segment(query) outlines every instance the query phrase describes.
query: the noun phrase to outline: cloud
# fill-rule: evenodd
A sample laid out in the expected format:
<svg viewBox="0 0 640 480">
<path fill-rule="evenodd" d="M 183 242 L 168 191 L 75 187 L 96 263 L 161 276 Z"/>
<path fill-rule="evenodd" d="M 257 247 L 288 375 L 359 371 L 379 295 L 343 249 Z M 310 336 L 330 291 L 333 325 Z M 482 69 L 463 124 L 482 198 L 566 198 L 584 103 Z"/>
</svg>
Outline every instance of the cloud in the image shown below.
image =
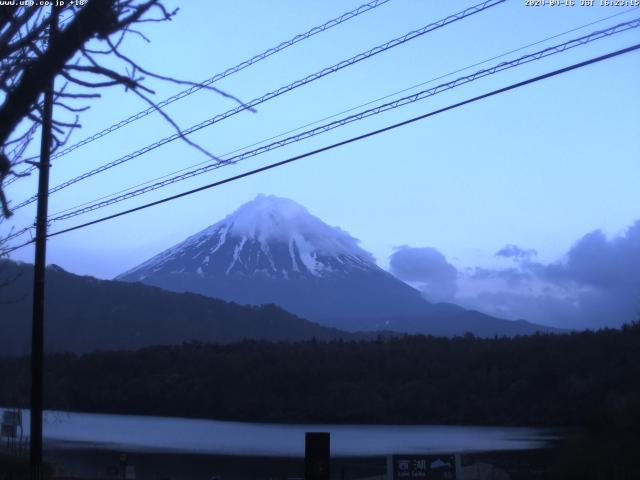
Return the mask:
<svg viewBox="0 0 640 480">
<path fill-rule="evenodd" d="M 569 281 L 584 285 L 607 289 L 614 288 L 638 288 L 640 284 L 640 221 L 636 221 L 624 234 L 608 240 L 602 231 L 596 230 L 582 237 L 569 251 L 565 262 L 551 265 L 542 272 L 548 280 L 558 283 Z"/>
<path fill-rule="evenodd" d="M 622 234 L 608 240 L 602 231 L 598 230 L 586 234 L 574 244 L 562 261 L 543 267 L 535 267 L 540 278 L 557 287 L 567 290 L 578 290 L 577 302 L 582 312 L 583 320 L 590 325 L 616 326 L 640 318 L 640 220 L 636 222 Z"/>
<path fill-rule="evenodd" d="M 491 269 L 476 267 L 468 274 L 471 279 L 480 281 L 487 280 L 493 280 L 504 281 L 510 286 L 514 287 L 520 285 L 524 282 L 532 280 L 532 273 L 519 268 Z"/>
<path fill-rule="evenodd" d="M 392 274 L 421 290 L 428 300 L 437 302 L 451 300 L 457 291 L 457 269 L 447 261 L 443 254 L 434 248 L 429 247 L 415 248 L 404 246 L 399 248 L 390 256 L 390 269 Z"/>
<path fill-rule="evenodd" d="M 428 299 L 446 300 L 496 316 L 511 319 L 524 319 L 539 323 L 567 328 L 588 328 L 615 327 L 640 318 L 640 219 L 620 235 L 609 238 L 599 229 L 582 236 L 558 261 L 547 264 L 531 261 L 537 255 L 535 250 L 522 248 L 516 245 L 507 245 L 495 255 L 513 260 L 515 264 L 507 268 L 473 268 L 457 271 L 440 252 L 432 248 L 400 248 L 391 256 L 391 271 L 400 278 L 420 288 Z"/>
<path fill-rule="evenodd" d="M 505 257 L 513 259 L 517 261 L 530 261 L 533 257 L 537 256 L 537 251 L 533 249 L 522 249 L 516 245 L 510 244 L 505 246 L 497 252 L 496 252 L 495 256 Z"/>
<path fill-rule="evenodd" d="M 468 308 L 473 308 L 498 317 L 513 320 L 523 319 L 537 323 L 565 328 L 584 328 L 588 326 L 585 317 L 574 298 L 558 296 L 549 291 L 537 292 L 528 292 L 504 290 L 496 291 L 481 291 L 473 296 L 467 297 L 462 296 L 457 299 L 462 305 Z"/>
</svg>

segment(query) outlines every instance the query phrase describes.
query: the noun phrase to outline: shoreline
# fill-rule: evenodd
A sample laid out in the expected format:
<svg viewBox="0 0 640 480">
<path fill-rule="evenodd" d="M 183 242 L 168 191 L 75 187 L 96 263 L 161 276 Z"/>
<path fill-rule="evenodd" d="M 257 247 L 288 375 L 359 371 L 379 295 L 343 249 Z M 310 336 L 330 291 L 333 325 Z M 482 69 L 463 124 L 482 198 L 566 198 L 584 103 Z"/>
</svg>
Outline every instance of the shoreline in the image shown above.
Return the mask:
<svg viewBox="0 0 640 480">
<path fill-rule="evenodd" d="M 57 449 L 64 449 L 66 445 L 73 449 L 121 449 L 151 453 L 193 453 L 213 455 L 282 456 L 302 457 L 304 453 L 304 436 L 307 431 L 325 431 L 330 433 L 333 455 L 343 457 L 380 456 L 398 452 L 402 453 L 437 454 L 452 452 L 489 451 L 544 448 L 549 442 L 564 436 L 562 430 L 518 427 L 442 425 L 390 425 L 290 424 L 258 423 L 200 420 L 176 417 L 162 417 L 46 411 L 44 428 L 45 444 Z M 23 410 L 22 422 L 28 437 L 29 412 Z"/>
<path fill-rule="evenodd" d="M 135 467 L 137 480 L 210 480 L 217 477 L 221 480 L 235 480 L 300 479 L 304 478 L 304 459 L 299 457 L 270 457 L 246 455 L 212 455 L 193 453 L 127 453 L 127 464 Z M 470 453 L 463 454 L 466 464 L 480 464 L 507 471 L 512 479 L 529 480 L 545 479 L 556 456 L 556 450 L 552 447 L 532 450 L 494 451 Z M 105 478 L 108 470 L 117 467 L 121 453 L 126 453 L 119 450 L 98 450 L 84 449 L 80 451 L 47 449 L 44 455 L 47 461 L 62 467 L 65 475 L 86 478 Z M 376 455 L 368 457 L 331 457 L 331 479 L 341 479 L 386 478 L 387 456 Z"/>
</svg>

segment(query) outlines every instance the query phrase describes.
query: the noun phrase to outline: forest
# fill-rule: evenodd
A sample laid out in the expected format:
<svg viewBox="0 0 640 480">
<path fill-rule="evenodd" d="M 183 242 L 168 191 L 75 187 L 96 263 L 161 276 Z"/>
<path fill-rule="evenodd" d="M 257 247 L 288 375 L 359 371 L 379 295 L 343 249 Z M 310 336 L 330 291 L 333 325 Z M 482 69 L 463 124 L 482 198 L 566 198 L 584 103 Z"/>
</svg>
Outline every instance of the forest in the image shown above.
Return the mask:
<svg viewBox="0 0 640 480">
<path fill-rule="evenodd" d="M 74 411 L 176 416 L 266 422 L 308 422 L 402 424 L 465 424 L 579 427 L 595 431 L 610 430 L 640 433 L 640 322 L 617 329 L 485 339 L 467 335 L 452 338 L 409 336 L 363 341 L 322 341 L 286 342 L 246 341 L 230 344 L 185 343 L 179 346 L 151 347 L 135 351 L 114 351 L 85 354 L 49 354 L 45 362 L 45 408 Z M 0 406 L 27 406 L 29 395 L 29 357 L 0 357 Z"/>
</svg>

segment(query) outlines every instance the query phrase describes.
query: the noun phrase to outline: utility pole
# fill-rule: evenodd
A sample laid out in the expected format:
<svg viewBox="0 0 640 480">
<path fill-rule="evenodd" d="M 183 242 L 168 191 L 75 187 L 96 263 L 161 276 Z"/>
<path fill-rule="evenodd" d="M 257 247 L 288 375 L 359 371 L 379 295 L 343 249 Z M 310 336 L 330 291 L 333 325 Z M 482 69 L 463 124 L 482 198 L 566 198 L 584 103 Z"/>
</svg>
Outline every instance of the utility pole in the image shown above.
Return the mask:
<svg viewBox="0 0 640 480">
<path fill-rule="evenodd" d="M 43 450 L 43 374 L 44 352 L 44 306 L 46 251 L 50 157 L 52 141 L 52 130 L 53 98 L 55 74 L 52 78 L 44 93 L 44 101 L 42 117 L 42 128 L 39 169 L 38 197 L 37 206 L 33 299 L 31 371 L 31 379 L 30 454 L 31 480 L 42 480 Z M 52 5 L 49 32 L 48 49 L 52 48 L 53 39 L 58 27 L 58 13 L 56 7 Z"/>
</svg>

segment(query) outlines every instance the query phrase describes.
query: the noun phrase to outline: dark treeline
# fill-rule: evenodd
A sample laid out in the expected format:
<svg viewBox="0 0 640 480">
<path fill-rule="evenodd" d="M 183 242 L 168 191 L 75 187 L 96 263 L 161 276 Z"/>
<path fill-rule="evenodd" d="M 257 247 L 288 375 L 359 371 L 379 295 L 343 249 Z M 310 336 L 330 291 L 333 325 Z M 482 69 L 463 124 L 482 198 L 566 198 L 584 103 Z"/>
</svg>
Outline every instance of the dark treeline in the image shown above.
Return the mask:
<svg viewBox="0 0 640 480">
<path fill-rule="evenodd" d="M 164 415 L 252 421 L 289 422 L 416 423 L 564 426 L 580 426 L 594 429 L 617 428 L 636 432 L 640 427 L 640 323 L 620 329 L 559 335 L 539 335 L 511 338 L 481 339 L 469 335 L 452 339 L 416 336 L 355 343 L 346 341 L 283 343 L 248 341 L 227 345 L 193 343 L 124 352 L 105 352 L 82 355 L 54 354 L 46 357 L 46 408 L 77 411 Z M 26 405 L 28 394 L 28 358 L 0 358 L 0 405 Z"/>
</svg>

